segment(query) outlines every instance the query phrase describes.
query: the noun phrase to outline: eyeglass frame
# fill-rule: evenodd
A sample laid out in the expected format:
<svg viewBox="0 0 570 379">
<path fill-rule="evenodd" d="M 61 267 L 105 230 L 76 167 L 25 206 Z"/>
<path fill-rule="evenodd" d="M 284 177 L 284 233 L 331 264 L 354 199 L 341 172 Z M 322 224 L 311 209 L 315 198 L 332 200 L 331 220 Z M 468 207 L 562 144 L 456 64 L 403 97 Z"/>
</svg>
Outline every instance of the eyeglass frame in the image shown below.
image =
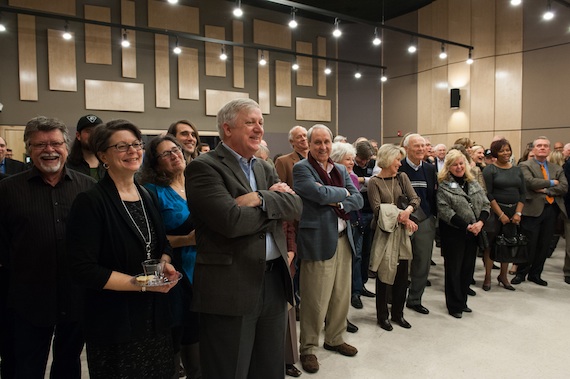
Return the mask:
<svg viewBox="0 0 570 379">
<path fill-rule="evenodd" d="M 63 147 L 66 143 L 65 141 L 49 141 L 49 142 L 29 143 L 29 147 L 36 150 L 40 151 L 44 150 L 49 146 L 53 148 L 54 149 L 58 149 Z"/>
<path fill-rule="evenodd" d="M 126 152 L 132 147 L 137 151 L 139 151 L 143 149 L 145 145 L 143 141 L 137 141 L 130 144 L 124 143 L 125 142 L 120 142 L 116 144 L 108 146 L 104 149 L 105 151 L 113 147 L 118 151 L 121 152 Z M 121 145 L 124 144 L 124 148 L 123 146 L 120 150 L 118 145 Z M 135 146 L 135 144 L 138 144 L 138 147 Z"/>
<path fill-rule="evenodd" d="M 159 154 L 157 154 L 157 159 L 166 159 L 164 160 L 171 158 L 172 154 L 177 154 L 177 153 L 181 154 L 183 153 L 181 148 L 178 146 L 174 146 L 172 149 L 168 150 L 165 151 Z"/>
</svg>

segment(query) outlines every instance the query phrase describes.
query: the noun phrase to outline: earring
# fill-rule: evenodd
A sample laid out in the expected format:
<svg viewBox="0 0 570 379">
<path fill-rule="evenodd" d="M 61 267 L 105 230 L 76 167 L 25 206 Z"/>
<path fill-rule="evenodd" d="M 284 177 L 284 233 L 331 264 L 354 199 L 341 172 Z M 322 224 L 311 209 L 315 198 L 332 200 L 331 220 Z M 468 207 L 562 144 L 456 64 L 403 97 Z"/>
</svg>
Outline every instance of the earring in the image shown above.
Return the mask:
<svg viewBox="0 0 570 379">
<path fill-rule="evenodd" d="M 106 163 L 101 164 L 103 165 L 104 169 L 108 170 L 109 169 L 109 165 Z"/>
</svg>

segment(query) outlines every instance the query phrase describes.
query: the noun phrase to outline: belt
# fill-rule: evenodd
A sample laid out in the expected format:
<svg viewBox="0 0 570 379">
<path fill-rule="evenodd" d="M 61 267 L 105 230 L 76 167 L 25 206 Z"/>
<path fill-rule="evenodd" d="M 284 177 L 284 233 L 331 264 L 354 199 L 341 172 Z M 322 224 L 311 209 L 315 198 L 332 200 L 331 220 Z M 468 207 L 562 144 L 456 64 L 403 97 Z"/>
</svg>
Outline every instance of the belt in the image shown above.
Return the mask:
<svg viewBox="0 0 570 379">
<path fill-rule="evenodd" d="M 345 228 L 343 231 L 339 232 L 338 237 L 339 235 L 339 239 L 340 238 L 344 237 L 347 233 L 347 229 Z"/>
<path fill-rule="evenodd" d="M 280 260 L 281 260 L 281 258 L 277 258 L 269 261 L 266 261 L 266 266 L 265 271 L 271 271 L 277 268 Z"/>
</svg>

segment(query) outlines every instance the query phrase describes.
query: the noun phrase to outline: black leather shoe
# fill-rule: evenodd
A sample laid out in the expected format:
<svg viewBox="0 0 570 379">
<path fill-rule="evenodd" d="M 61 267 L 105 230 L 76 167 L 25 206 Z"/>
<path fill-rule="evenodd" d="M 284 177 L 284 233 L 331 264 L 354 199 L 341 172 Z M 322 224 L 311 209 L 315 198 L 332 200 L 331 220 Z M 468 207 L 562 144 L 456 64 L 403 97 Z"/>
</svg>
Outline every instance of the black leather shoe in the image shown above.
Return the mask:
<svg viewBox="0 0 570 379">
<path fill-rule="evenodd" d="M 517 285 L 525 281 L 526 280 L 524 275 L 516 274 L 514 278 L 511 280 L 511 284 L 516 285 Z"/>
<path fill-rule="evenodd" d="M 476 292 L 473 289 L 469 288 L 468 287 L 467 294 L 470 296 L 476 296 Z"/>
<path fill-rule="evenodd" d="M 415 311 L 421 314 L 429 314 L 429 310 L 420 304 L 411 305 L 407 304 L 406 307 Z"/>
<path fill-rule="evenodd" d="M 432 284 L 430 280 L 427 280 L 426 283 L 426 287 L 431 287 L 432 285 Z"/>
<path fill-rule="evenodd" d="M 453 317 L 457 319 L 461 319 L 462 317 L 462 312 L 449 312 L 449 314 Z"/>
<path fill-rule="evenodd" d="M 565 280 L 564 278 L 565 283 L 570 284 L 570 276 L 565 276 Z"/>
<path fill-rule="evenodd" d="M 389 320 L 385 319 L 386 320 L 380 320 L 378 321 L 378 325 L 383 329 L 387 331 L 391 331 L 393 330 L 393 326 L 391 324 Z"/>
<path fill-rule="evenodd" d="M 363 305 L 359 295 L 355 294 L 351 296 L 351 304 L 354 308 L 358 309 L 362 309 L 363 307 Z"/>
<path fill-rule="evenodd" d="M 361 294 L 361 296 L 373 298 L 376 296 L 374 293 L 368 290 L 364 287 L 363 288 Z"/>
<path fill-rule="evenodd" d="M 541 286 L 548 286 L 548 282 L 544 280 L 543 281 L 540 277 L 536 277 L 530 276 L 529 275 L 528 280 L 537 284 Z M 512 284 L 512 281 L 511 282 Z"/>
<path fill-rule="evenodd" d="M 436 264 L 432 259 L 430 262 L 431 267 L 432 266 L 436 266 Z"/>
<path fill-rule="evenodd" d="M 406 321 L 403 317 L 396 319 L 392 318 L 392 321 L 396 323 L 402 327 L 408 329 L 409 329 L 412 327 L 410 323 Z"/>
<path fill-rule="evenodd" d="M 346 327 L 347 332 L 352 333 L 356 333 L 358 331 L 358 327 L 352 323 L 347 319 L 347 329 Z"/>
<path fill-rule="evenodd" d="M 472 309 L 466 306 L 466 307 L 463 308 L 463 312 L 470 313 L 472 313 Z"/>
</svg>

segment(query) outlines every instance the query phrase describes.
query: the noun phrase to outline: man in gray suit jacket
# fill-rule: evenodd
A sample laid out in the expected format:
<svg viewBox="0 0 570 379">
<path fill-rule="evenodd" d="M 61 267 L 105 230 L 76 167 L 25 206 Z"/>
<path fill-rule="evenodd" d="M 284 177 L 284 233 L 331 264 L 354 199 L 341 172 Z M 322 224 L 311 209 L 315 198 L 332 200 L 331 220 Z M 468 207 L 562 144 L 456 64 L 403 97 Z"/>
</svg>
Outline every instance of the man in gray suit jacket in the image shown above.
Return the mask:
<svg viewBox="0 0 570 379">
<path fill-rule="evenodd" d="M 319 339 L 319 333 L 326 318 L 324 348 L 352 357 L 357 353 L 357 349 L 345 343 L 343 339 L 348 311 L 351 291 L 351 269 L 352 255 L 355 250 L 348 212 L 360 209 L 364 203 L 362 197 L 353 184 L 344 166 L 334 163 L 330 158 L 333 136 L 329 128 L 318 123 L 308 130 L 309 152 L 306 159 L 299 162 L 293 166 L 294 189 L 303 201 L 303 211 L 299 224 L 297 239 L 297 253 L 302 260 L 300 282 L 300 289 L 302 300 L 300 312 L 300 346 L 301 362 L 304 370 L 311 373 L 318 371 L 319 364 L 315 354 Z"/>
<path fill-rule="evenodd" d="M 198 157 L 190 163 L 185 172 L 188 203 L 196 226 L 197 258 L 194 276 L 194 309 L 200 312 L 200 350 L 203 379 L 235 378 L 284 378 L 284 359 L 287 301 L 292 304 L 292 286 L 287 264 L 287 248 L 281 220 L 291 220 L 300 218 L 302 203 L 287 184 L 280 182 L 275 170 L 269 163 L 254 158 L 264 134 L 262 113 L 257 103 L 249 99 L 238 99 L 228 103 L 219 112 L 217 118 L 219 135 L 222 141 L 215 150 Z"/>
<path fill-rule="evenodd" d="M 529 239 L 529 259 L 527 263 L 518 265 L 517 274 L 511 281 L 512 284 L 518 284 L 525 281 L 528 274 L 528 280 L 543 286 L 548 284 L 541 276 L 547 256 L 549 244 L 553 236 L 556 219 L 561 211 L 565 214 L 564 196 L 569 188 L 563 169 L 554 163 L 547 162 L 547 158 L 550 152 L 550 141 L 545 137 L 539 137 L 534 142 L 533 150 L 535 157 L 521 163 L 520 166 L 524 176 L 527 192 L 526 199 L 522 214 L 521 226 L 524 233 Z"/>
</svg>

